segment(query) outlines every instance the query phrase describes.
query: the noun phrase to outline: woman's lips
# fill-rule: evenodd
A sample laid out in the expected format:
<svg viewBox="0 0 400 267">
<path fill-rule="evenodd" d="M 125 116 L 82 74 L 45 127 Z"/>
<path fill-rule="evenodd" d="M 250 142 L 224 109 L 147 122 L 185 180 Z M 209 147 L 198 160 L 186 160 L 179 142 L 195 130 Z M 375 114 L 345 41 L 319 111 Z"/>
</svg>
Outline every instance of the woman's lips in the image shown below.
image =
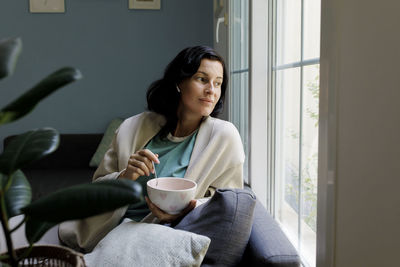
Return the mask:
<svg viewBox="0 0 400 267">
<path fill-rule="evenodd" d="M 201 99 L 200 100 L 200 101 L 212 104 L 214 103 L 214 101 L 210 99 L 203 98 Z"/>
</svg>

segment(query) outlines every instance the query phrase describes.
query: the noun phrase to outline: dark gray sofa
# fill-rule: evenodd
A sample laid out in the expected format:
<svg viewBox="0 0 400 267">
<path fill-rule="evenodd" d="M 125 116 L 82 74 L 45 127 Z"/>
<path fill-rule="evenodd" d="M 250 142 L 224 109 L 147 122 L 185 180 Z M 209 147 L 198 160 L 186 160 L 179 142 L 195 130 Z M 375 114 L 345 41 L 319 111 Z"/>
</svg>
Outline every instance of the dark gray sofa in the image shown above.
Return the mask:
<svg viewBox="0 0 400 267">
<path fill-rule="evenodd" d="M 55 152 L 23 170 L 31 184 L 33 192 L 33 200 L 59 189 L 76 184 L 90 182 L 95 169 L 89 166 L 89 162 L 102 138 L 102 134 L 61 134 L 59 147 Z M 289 267 L 300 266 L 300 260 L 296 251 L 284 234 L 276 222 L 257 199 L 254 212 L 252 228 L 249 241 L 246 248 L 241 261 L 240 266 L 276 266 Z M 12 137 L 8 137 L 4 141 L 5 148 L 12 138 Z M 252 190 L 248 186 L 247 190 Z"/>
<path fill-rule="evenodd" d="M 31 184 L 32 190 L 32 199 L 35 200 L 49 193 L 65 187 L 82 183 L 89 183 L 96 168 L 89 167 L 89 162 L 101 140 L 103 134 L 60 134 L 60 145 L 55 152 L 23 169 L 23 171 Z M 4 141 L 4 149 L 13 137 L 14 136 L 9 136 Z"/>
<path fill-rule="evenodd" d="M 243 256 L 241 266 L 250 266 L 254 267 L 263 266 L 289 267 L 300 266 L 300 259 L 295 249 L 285 235 L 277 223 L 259 201 L 257 199 L 254 211 L 252 229 L 249 242 L 248 243 Z"/>
</svg>

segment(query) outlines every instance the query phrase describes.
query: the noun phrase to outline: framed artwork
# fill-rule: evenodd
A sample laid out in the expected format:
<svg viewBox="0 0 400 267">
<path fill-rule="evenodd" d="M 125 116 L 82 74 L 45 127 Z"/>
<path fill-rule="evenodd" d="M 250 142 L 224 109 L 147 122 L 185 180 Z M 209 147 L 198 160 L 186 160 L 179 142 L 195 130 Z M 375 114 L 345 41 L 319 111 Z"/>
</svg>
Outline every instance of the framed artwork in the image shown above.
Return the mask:
<svg viewBox="0 0 400 267">
<path fill-rule="evenodd" d="M 65 11 L 65 4 L 64 0 L 29 0 L 29 11 L 32 13 L 64 13 Z"/>
<path fill-rule="evenodd" d="M 129 9 L 159 9 L 161 8 L 161 4 L 160 1 L 162 0 L 129 0 Z"/>
</svg>

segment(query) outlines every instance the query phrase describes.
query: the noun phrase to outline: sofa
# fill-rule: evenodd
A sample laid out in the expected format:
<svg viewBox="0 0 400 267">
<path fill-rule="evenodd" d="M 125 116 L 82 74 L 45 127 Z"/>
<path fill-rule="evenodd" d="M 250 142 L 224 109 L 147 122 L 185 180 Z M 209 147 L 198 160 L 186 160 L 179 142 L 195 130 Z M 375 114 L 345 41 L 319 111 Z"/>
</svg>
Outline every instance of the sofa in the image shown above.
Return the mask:
<svg viewBox="0 0 400 267">
<path fill-rule="evenodd" d="M 55 190 L 78 184 L 91 182 L 91 178 L 95 170 L 95 167 L 90 167 L 89 163 L 92 157 L 102 140 L 103 134 L 60 134 L 60 144 L 57 150 L 34 164 L 23 169 L 32 187 L 33 195 L 33 201 Z M 254 212 L 252 218 L 252 222 L 250 236 L 241 259 L 239 266 L 276 266 L 289 267 L 300 266 L 300 259 L 295 249 L 282 231 L 277 223 L 259 201 L 255 200 Z M 39 242 L 41 244 L 61 244 L 58 238 L 57 231 L 57 227 L 53 227 Z M 26 244 L 22 230 L 21 233 L 15 233 L 13 237 L 16 247 Z M 6 147 L 13 137 L 11 136 L 4 139 L 4 147 Z M 18 218 L 12 218 L 12 224 L 18 223 Z M 252 192 L 251 188 L 246 185 L 245 190 Z"/>
</svg>

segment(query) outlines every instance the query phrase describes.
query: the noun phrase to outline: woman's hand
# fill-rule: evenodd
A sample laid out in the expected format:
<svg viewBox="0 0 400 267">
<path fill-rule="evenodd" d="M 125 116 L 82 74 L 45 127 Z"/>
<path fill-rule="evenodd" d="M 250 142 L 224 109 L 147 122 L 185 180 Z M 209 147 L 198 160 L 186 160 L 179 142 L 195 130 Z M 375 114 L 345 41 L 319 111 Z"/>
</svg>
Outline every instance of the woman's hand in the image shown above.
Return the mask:
<svg viewBox="0 0 400 267">
<path fill-rule="evenodd" d="M 153 153 L 148 149 L 144 149 L 138 151 L 130 156 L 127 167 L 118 177 L 134 180 L 141 176 L 148 176 L 152 173 L 154 173 L 154 170 L 152 162 L 159 163 L 158 155 Z"/>
<path fill-rule="evenodd" d="M 148 206 L 151 211 L 161 222 L 162 223 L 173 223 L 184 217 L 184 216 L 196 207 L 196 200 L 191 200 L 187 207 L 180 213 L 178 214 L 173 215 L 166 213 L 160 209 L 153 203 L 152 203 L 150 199 L 146 196 L 145 198 Z"/>
</svg>

